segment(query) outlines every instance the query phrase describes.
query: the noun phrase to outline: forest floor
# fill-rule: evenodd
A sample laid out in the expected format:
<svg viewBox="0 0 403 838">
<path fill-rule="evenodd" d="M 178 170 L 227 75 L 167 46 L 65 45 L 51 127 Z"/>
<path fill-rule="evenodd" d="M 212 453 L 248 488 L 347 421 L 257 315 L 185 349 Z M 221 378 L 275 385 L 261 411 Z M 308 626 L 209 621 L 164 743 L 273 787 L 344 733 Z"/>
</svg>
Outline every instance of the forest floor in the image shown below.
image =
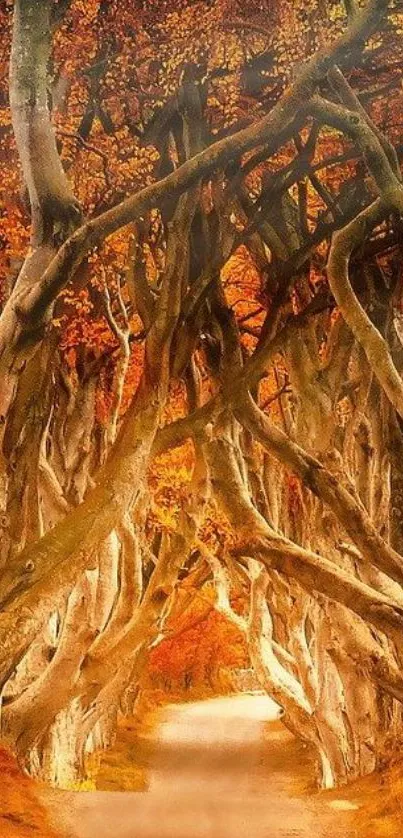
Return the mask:
<svg viewBox="0 0 403 838">
<path fill-rule="evenodd" d="M 49 790 L 22 776 L 11 758 L 0 750 L 0 838 L 159 838 L 288 838 L 329 838 L 392 838 L 402 835 L 403 766 L 401 762 L 383 774 L 370 776 L 346 788 L 331 792 L 316 792 L 314 786 L 314 765 L 309 751 L 286 730 L 277 716 L 277 706 L 264 695 L 244 695 L 166 706 L 152 712 L 141 726 L 134 720 L 125 720 L 121 724 L 115 746 L 102 757 L 97 777 L 97 790 L 78 793 Z"/>
<path fill-rule="evenodd" d="M 169 705 L 154 713 L 154 724 L 138 735 L 128 723 L 121 728 L 115 747 L 102 761 L 96 791 L 72 794 L 66 807 L 60 797 L 65 814 L 65 832 L 68 838 L 206 838 L 262 838 L 339 836 L 355 838 L 362 833 L 351 823 L 356 804 L 344 799 L 340 792 L 327 798 L 314 792 L 313 785 L 314 770 L 311 755 L 284 727 L 278 719 L 278 708 L 269 698 L 259 695 L 244 695 L 180 705 Z"/>
<path fill-rule="evenodd" d="M 56 833 L 51 826 L 49 820 L 46 802 L 41 803 L 40 786 L 22 774 L 14 758 L 4 749 L 0 747 L 0 838 L 56 838 Z"/>
</svg>

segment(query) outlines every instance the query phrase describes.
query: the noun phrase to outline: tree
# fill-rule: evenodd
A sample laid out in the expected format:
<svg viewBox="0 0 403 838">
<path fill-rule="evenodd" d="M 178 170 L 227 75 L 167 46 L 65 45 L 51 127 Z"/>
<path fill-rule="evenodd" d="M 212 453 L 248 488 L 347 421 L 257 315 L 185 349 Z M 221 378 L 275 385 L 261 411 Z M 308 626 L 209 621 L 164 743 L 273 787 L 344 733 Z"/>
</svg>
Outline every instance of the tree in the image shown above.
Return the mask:
<svg viewBox="0 0 403 838">
<path fill-rule="evenodd" d="M 2 730 L 30 771 L 63 785 L 82 775 L 87 751 L 109 744 L 120 708 L 139 680 L 151 650 L 164 642 L 174 615 L 182 608 L 180 579 L 190 576 L 189 599 L 214 586 L 215 608 L 243 635 L 258 679 L 284 709 L 286 724 L 317 749 L 319 783 L 330 786 L 375 769 L 387 734 L 400 734 L 403 687 L 399 661 L 403 620 L 401 498 L 402 395 L 400 334 L 401 280 L 399 253 L 403 200 L 397 131 L 403 103 L 393 54 L 402 23 L 398 4 L 375 0 L 364 3 L 251 3 L 246 16 L 232 0 L 178 4 L 14 1 L 10 67 L 11 124 L 4 108 L 2 148 L 10 194 L 2 243 L 0 345 L 2 457 L 1 490 L 0 663 L 3 691 Z M 230 604 L 239 591 L 248 606 L 240 615 Z M 21 167 L 22 186 L 17 185 L 14 139 Z M 7 40 L 10 9 L 1 6 Z"/>
</svg>

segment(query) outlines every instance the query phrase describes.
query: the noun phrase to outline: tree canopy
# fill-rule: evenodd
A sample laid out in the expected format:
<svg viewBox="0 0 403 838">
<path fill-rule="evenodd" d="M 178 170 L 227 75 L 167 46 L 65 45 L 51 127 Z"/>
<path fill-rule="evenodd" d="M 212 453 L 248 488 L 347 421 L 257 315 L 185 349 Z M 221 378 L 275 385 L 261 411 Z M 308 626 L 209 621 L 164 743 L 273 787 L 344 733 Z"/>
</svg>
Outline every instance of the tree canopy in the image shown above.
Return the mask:
<svg viewBox="0 0 403 838">
<path fill-rule="evenodd" d="M 84 775 L 86 754 L 111 742 L 119 712 L 129 709 L 148 666 L 166 680 L 211 678 L 220 666 L 252 667 L 259 682 L 284 709 L 286 725 L 317 749 L 319 783 L 327 787 L 374 770 L 389 736 L 398 738 L 402 722 L 403 532 L 402 233 L 403 189 L 401 172 L 403 100 L 400 73 L 403 10 L 399 0 L 247 0 L 152 0 L 42 0 L 1 0 L 0 23 L 4 48 L 0 62 L 0 214 L 0 437 L 0 665 L 3 691 L 2 732 L 31 772 L 63 785 Z"/>
</svg>

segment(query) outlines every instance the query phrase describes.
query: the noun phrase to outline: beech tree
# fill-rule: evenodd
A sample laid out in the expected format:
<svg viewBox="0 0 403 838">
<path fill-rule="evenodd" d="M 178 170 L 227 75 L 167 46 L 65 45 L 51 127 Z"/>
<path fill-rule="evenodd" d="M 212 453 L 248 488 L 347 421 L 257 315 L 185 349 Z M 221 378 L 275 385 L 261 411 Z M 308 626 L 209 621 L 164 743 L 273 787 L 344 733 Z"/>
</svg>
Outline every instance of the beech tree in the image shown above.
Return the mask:
<svg viewBox="0 0 403 838">
<path fill-rule="evenodd" d="M 11 58 L 1 69 L 1 158 L 6 177 L 2 192 L 0 357 L 1 473 L 0 620 L 1 730 L 28 771 L 63 786 L 84 778 L 87 753 L 111 744 L 119 712 L 129 712 L 150 653 L 175 633 L 175 619 L 201 590 L 213 589 L 215 609 L 241 632 L 258 681 L 283 708 L 285 723 L 317 752 L 319 784 L 328 788 L 376 769 L 387 742 L 397 742 L 402 726 L 403 437 L 401 219 L 403 204 L 399 136 L 403 110 L 397 56 L 403 23 L 399 0 L 300 2 L 276 0 L 240 5 L 233 0 L 168 3 L 15 0 L 1 5 L 2 27 Z M 232 597 L 240 595 L 245 608 L 234 610 Z M 190 580 L 183 598 L 180 580 Z"/>
</svg>

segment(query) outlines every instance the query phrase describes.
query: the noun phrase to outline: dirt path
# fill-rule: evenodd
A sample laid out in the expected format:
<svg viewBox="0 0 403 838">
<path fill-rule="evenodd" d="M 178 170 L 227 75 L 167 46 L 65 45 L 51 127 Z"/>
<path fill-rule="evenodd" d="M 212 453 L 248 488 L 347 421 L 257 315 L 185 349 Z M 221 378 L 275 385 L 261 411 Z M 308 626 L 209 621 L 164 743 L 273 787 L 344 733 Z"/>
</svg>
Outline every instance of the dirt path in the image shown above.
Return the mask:
<svg viewBox="0 0 403 838">
<path fill-rule="evenodd" d="M 160 723 L 152 734 L 142 740 L 136 750 L 136 758 L 145 769 L 148 787 L 147 792 L 90 792 L 71 795 L 66 827 L 69 838 L 251 838 L 268 838 L 340 836 L 353 838 L 357 833 L 348 829 L 348 812 L 333 809 L 308 790 L 312 780 L 312 765 L 306 751 L 285 729 L 277 719 L 277 707 L 265 696 L 241 696 L 227 699 L 218 699 L 187 705 L 169 706 L 161 712 Z"/>
</svg>

